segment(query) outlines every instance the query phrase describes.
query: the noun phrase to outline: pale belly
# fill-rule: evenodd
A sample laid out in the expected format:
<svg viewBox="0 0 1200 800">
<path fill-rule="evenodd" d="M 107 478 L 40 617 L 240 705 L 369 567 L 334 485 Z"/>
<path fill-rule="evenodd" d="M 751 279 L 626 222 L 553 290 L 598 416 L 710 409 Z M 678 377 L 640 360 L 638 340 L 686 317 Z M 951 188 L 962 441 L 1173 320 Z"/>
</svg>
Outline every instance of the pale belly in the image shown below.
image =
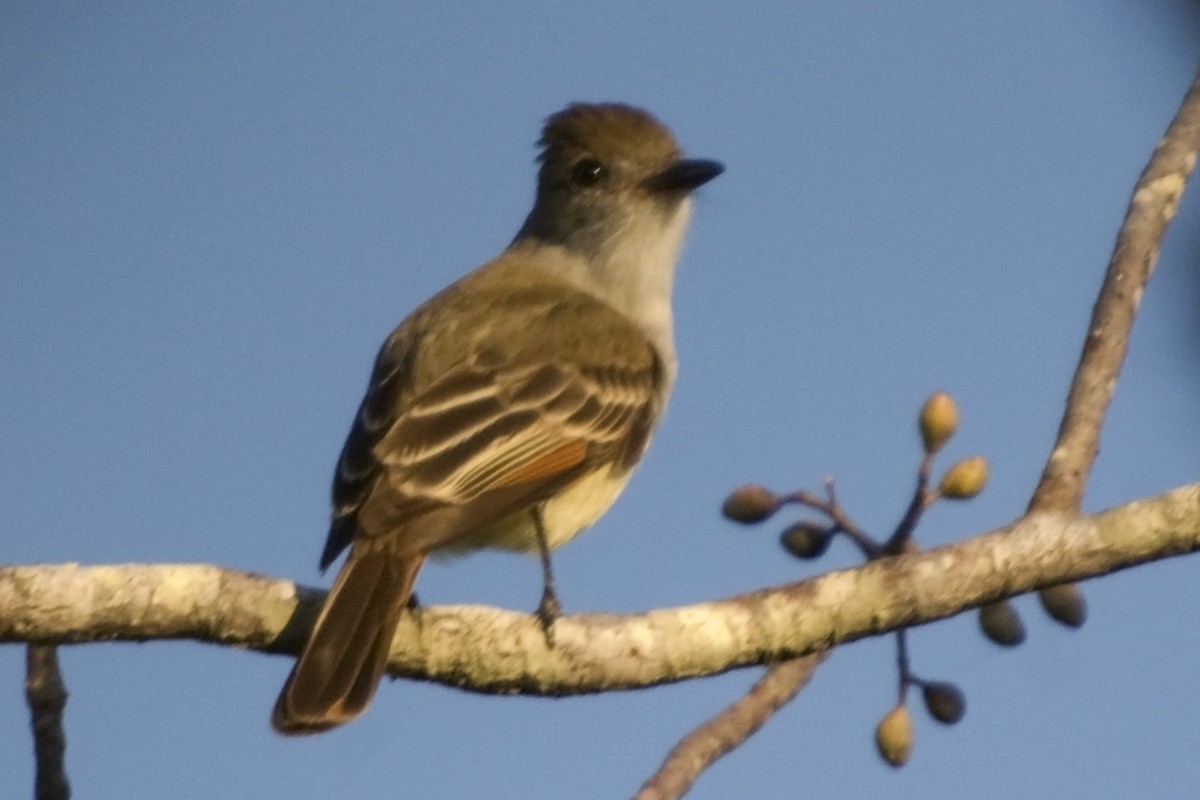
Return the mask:
<svg viewBox="0 0 1200 800">
<path fill-rule="evenodd" d="M 630 471 L 615 475 L 610 468 L 591 473 L 568 486 L 544 505 L 543 516 L 549 547 L 556 549 L 596 522 L 618 497 L 630 478 Z M 461 538 L 430 553 L 435 558 L 455 557 L 476 550 L 488 548 L 525 552 L 537 552 L 536 534 L 531 511 L 524 510 Z"/>
</svg>

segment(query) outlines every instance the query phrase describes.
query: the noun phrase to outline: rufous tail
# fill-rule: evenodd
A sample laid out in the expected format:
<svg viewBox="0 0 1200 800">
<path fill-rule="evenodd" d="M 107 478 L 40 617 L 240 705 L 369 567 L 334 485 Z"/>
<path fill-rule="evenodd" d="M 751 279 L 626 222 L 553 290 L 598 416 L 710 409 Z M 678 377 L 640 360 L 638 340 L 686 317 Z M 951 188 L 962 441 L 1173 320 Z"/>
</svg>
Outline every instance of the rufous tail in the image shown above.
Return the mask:
<svg viewBox="0 0 1200 800">
<path fill-rule="evenodd" d="M 309 639 L 279 695 L 271 719 L 274 730 L 285 735 L 314 734 L 345 723 L 360 715 L 371 701 L 385 671 L 389 649 L 402 610 L 408 602 L 416 576 L 425 557 L 421 554 L 398 557 L 386 541 L 367 540 L 356 542 L 331 591 Z"/>
</svg>

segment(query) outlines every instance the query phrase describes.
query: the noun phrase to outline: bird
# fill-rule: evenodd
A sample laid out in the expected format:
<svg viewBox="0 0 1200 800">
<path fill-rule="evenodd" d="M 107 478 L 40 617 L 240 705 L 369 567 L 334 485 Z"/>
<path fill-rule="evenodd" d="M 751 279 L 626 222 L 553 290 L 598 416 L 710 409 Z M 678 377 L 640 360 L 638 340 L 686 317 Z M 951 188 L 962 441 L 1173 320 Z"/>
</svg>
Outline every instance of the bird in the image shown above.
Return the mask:
<svg viewBox="0 0 1200 800">
<path fill-rule="evenodd" d="M 351 721 L 367 708 L 384 674 L 392 638 L 425 558 L 495 548 L 539 554 L 543 570 L 543 595 L 537 612 L 548 632 L 559 609 L 550 566 L 550 553 L 599 519 L 621 493 L 661 417 L 678 371 L 671 316 L 675 267 L 692 210 L 691 193 L 725 170 L 719 161 L 686 158 L 670 131 L 649 112 L 625 103 L 573 103 L 547 118 L 542 129 L 535 203 L 517 234 L 500 255 L 456 281 L 415 309 L 384 341 L 334 472 L 330 529 L 319 564 L 323 571 L 348 550 L 314 627 L 279 695 L 271 717 L 274 730 L 285 735 L 314 734 Z"/>
</svg>

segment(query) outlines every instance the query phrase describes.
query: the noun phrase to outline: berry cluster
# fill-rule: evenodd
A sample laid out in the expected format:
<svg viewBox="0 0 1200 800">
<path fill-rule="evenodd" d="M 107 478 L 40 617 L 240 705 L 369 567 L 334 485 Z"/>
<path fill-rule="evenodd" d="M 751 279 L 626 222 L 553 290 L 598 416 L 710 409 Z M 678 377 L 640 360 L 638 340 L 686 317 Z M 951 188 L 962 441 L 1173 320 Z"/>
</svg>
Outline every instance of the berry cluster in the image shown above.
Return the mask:
<svg viewBox="0 0 1200 800">
<path fill-rule="evenodd" d="M 802 490 L 781 495 L 756 483 L 745 485 L 730 493 L 721 510 L 726 518 L 746 525 L 766 522 L 787 505 L 798 505 L 819 513 L 824 519 L 804 518 L 787 526 L 780 535 L 780 543 L 787 552 L 800 559 L 817 559 L 825 553 L 836 536 L 843 535 L 856 544 L 866 561 L 913 552 L 918 548 L 912 536 L 923 513 L 938 500 L 968 500 L 982 492 L 988 480 L 988 461 L 979 455 L 962 458 L 945 471 L 935 486 L 930 486 L 934 457 L 954 435 L 958 426 L 958 409 L 951 395 L 939 392 L 928 398 L 920 412 L 918 426 L 924 450 L 914 495 L 905 514 L 889 537 L 881 541 L 870 536 L 857 526 L 837 501 L 832 480 L 826 480 L 824 497 Z M 880 756 L 891 766 L 902 766 L 910 757 L 914 740 L 912 720 L 906 704 L 910 688 L 919 687 L 928 714 L 938 722 L 951 726 L 964 718 L 966 702 L 963 692 L 953 683 L 921 679 L 910 670 L 906 631 L 897 631 L 898 701 L 876 726 L 875 739 Z M 987 637 L 1000 644 L 1018 644 L 1025 636 L 1019 617 L 1006 600 L 981 608 L 981 626 Z"/>
</svg>

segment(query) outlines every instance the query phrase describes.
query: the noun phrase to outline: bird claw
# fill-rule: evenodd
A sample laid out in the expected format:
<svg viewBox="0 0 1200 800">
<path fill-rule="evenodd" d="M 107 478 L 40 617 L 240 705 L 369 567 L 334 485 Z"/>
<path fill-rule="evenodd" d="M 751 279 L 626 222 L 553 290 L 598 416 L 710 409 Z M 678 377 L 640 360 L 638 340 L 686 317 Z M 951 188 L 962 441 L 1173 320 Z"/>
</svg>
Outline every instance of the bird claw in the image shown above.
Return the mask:
<svg viewBox="0 0 1200 800">
<path fill-rule="evenodd" d="M 546 586 L 535 614 L 543 631 L 548 647 L 553 648 L 554 644 L 553 625 L 562 613 L 560 601 L 551 587 Z"/>
</svg>

